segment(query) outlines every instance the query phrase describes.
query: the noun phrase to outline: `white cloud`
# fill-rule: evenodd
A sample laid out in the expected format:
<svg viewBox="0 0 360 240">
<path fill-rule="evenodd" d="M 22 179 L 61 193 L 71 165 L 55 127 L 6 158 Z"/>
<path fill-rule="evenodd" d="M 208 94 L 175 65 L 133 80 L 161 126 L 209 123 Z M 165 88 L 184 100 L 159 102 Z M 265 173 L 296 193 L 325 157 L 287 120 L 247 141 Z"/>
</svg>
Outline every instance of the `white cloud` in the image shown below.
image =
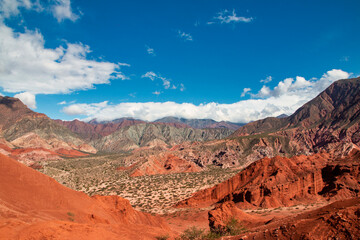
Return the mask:
<svg viewBox="0 0 360 240">
<path fill-rule="evenodd" d="M 25 33 L 17 33 L 0 22 L 0 86 L 7 92 L 29 92 L 33 94 L 49 94 L 68 93 L 78 90 L 84 90 L 94 88 L 94 84 L 106 84 L 110 83 L 110 79 L 126 79 L 126 76 L 118 69 L 125 64 L 106 62 L 101 62 L 87 59 L 87 54 L 91 51 L 88 46 L 80 44 L 67 44 L 66 48 L 60 46 L 54 49 L 49 48 L 45 48 L 43 36 L 37 31 L 25 31 Z"/>
<path fill-rule="evenodd" d="M 193 41 L 193 37 L 188 33 L 183 32 L 180 30 L 178 30 L 178 36 L 185 41 Z"/>
<path fill-rule="evenodd" d="M 241 96 L 242 97 L 244 97 L 246 94 L 247 93 L 251 91 L 251 88 L 244 88 L 242 93 Z"/>
<path fill-rule="evenodd" d="M 14 95 L 14 97 L 19 99 L 26 105 L 30 108 L 35 109 L 36 109 L 36 102 L 35 95 L 28 92 L 25 92 L 21 93 Z"/>
<path fill-rule="evenodd" d="M 267 78 L 259 81 L 263 83 L 268 83 L 272 81 L 272 76 L 268 76 L 269 77 L 265 77 Z"/>
<path fill-rule="evenodd" d="M 74 115 L 76 112 L 87 116 L 85 120 L 97 118 L 99 120 L 111 120 L 122 117 L 131 117 L 151 121 L 167 116 L 171 116 L 189 118 L 210 118 L 218 121 L 249 122 L 271 116 L 277 116 L 283 114 L 291 115 L 294 111 L 313 98 L 336 80 L 341 79 L 348 78 L 350 74 L 341 70 L 333 70 L 326 73 L 319 79 L 308 81 L 301 77 L 297 77 L 295 81 L 290 77 L 281 82 L 273 89 L 264 86 L 257 95 L 261 93 L 264 98 L 256 99 L 249 99 L 230 104 L 221 104 L 212 102 L 205 104 L 195 105 L 191 103 L 159 102 L 133 103 L 122 103 L 115 105 L 106 102 L 90 104 L 74 104 L 65 108 L 63 112 Z"/>
<path fill-rule="evenodd" d="M 170 80 L 157 74 L 152 71 L 150 71 L 142 75 L 142 78 L 148 78 L 152 80 L 153 82 L 156 79 L 160 79 L 163 83 L 163 85 L 165 89 L 169 89 L 171 85 L 171 84 Z M 175 88 L 176 90 L 176 87 Z"/>
<path fill-rule="evenodd" d="M 97 110 L 103 109 L 108 106 L 108 101 L 104 101 L 104 102 L 88 104 L 74 104 L 65 107 L 61 110 L 68 115 L 86 115 L 91 114 L 89 115 L 97 114 L 95 113 L 99 111 Z"/>
<path fill-rule="evenodd" d="M 305 78 L 298 76 L 295 79 L 291 78 L 287 78 L 284 80 L 279 82 L 277 86 L 272 90 L 268 87 L 264 85 L 258 93 L 253 95 L 253 97 L 265 98 L 272 97 L 280 97 L 284 95 L 295 96 L 301 96 L 306 99 L 309 100 L 314 97 L 320 92 L 322 91 L 332 83 L 337 80 L 341 79 L 345 79 L 349 78 L 350 74 L 341 70 L 337 69 L 333 69 L 324 74 L 320 79 L 310 80 L 306 80 Z"/>
<path fill-rule="evenodd" d="M 58 105 L 66 105 L 68 103 L 65 101 L 61 101 L 63 102 L 59 102 Z"/>
<path fill-rule="evenodd" d="M 156 56 L 154 49 L 149 47 L 149 46 L 146 45 L 145 48 L 146 46 L 146 50 L 149 55 Z"/>
<path fill-rule="evenodd" d="M 165 79 L 163 79 L 163 85 L 165 89 L 169 89 L 171 84 L 169 80 Z"/>
<path fill-rule="evenodd" d="M 213 19 L 213 21 L 209 21 L 207 24 L 209 25 L 217 23 L 223 24 L 236 23 L 242 22 L 247 23 L 251 22 L 254 19 L 251 17 L 247 17 L 237 16 L 235 10 L 231 11 L 227 10 L 223 10 L 223 11 L 218 12 L 216 16 Z"/>
<path fill-rule="evenodd" d="M 24 8 L 28 10 L 32 8 L 33 6 L 33 5 L 32 1 L 28 0 L 1 0 L 0 3 L 0 12 L 2 16 L 2 17 L 7 18 L 17 15 L 20 13 L 19 9 L 22 8 Z"/>
<path fill-rule="evenodd" d="M 21 9 L 30 10 L 34 10 L 40 12 L 45 10 L 51 12 L 56 19 L 60 22 L 68 19 L 72 21 L 75 21 L 80 17 L 72 11 L 71 4 L 71 0 L 52 0 L 46 1 L 50 4 L 45 4 L 39 0 L 0 0 L 0 12 L 3 18 L 10 18 L 8 17 L 19 15 Z"/>
<path fill-rule="evenodd" d="M 68 19 L 72 21 L 76 21 L 79 17 L 78 15 L 74 14 L 71 8 L 71 4 L 70 0 L 55 0 L 56 3 L 53 5 L 52 10 L 54 16 L 58 21 L 59 22 L 63 21 L 66 19 Z"/>
<path fill-rule="evenodd" d="M 157 95 L 160 95 L 162 93 L 160 91 L 156 91 L 151 94 Z"/>
<path fill-rule="evenodd" d="M 151 71 L 149 72 L 148 72 L 142 75 L 142 78 L 148 78 L 152 80 L 153 81 L 157 78 L 157 74 Z"/>
</svg>

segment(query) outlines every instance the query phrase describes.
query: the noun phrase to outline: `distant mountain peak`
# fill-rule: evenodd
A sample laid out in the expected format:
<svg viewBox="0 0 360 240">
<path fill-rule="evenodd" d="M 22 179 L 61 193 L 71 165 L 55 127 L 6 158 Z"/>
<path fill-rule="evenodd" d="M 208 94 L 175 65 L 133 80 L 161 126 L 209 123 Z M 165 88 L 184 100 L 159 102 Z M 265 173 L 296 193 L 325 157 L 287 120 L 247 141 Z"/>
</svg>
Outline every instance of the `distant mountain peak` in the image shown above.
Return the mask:
<svg viewBox="0 0 360 240">
<path fill-rule="evenodd" d="M 235 130 L 237 129 L 244 124 L 239 123 L 235 123 L 224 121 L 222 121 L 218 122 L 212 119 L 189 119 L 171 116 L 169 116 L 157 120 L 154 122 L 173 123 L 180 123 L 185 124 L 193 128 L 201 129 L 208 128 L 227 128 L 231 130 Z"/>
</svg>

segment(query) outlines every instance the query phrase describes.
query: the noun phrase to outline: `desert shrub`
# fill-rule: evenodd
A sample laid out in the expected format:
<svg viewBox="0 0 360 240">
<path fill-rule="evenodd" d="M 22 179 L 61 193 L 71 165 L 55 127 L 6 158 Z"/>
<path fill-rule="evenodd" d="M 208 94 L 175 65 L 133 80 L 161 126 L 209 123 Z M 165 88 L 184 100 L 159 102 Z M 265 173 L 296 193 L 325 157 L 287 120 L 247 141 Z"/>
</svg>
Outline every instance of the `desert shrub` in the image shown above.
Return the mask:
<svg viewBox="0 0 360 240">
<path fill-rule="evenodd" d="M 227 222 L 225 226 L 217 229 L 212 229 L 211 231 L 214 235 L 215 236 L 219 237 L 224 236 L 233 236 L 238 235 L 242 233 L 246 230 L 236 218 L 232 217 L 227 221 Z M 210 237 L 209 239 L 211 239 Z"/>
<path fill-rule="evenodd" d="M 225 227 L 226 234 L 229 235 L 233 236 L 234 235 L 238 235 L 245 231 L 245 229 L 238 220 L 233 217 L 231 218 L 230 218 Z"/>
<path fill-rule="evenodd" d="M 169 235 L 167 234 L 168 235 L 163 235 L 155 237 L 157 240 L 165 240 L 169 239 Z"/>
<path fill-rule="evenodd" d="M 74 217 L 75 215 L 75 214 L 71 212 L 67 212 L 68 218 L 70 221 L 75 221 Z"/>
<path fill-rule="evenodd" d="M 180 237 L 181 240 L 199 240 L 204 239 L 204 230 L 194 226 L 185 230 L 181 236 Z"/>
<path fill-rule="evenodd" d="M 71 212 L 67 212 L 67 215 L 71 217 L 74 217 L 75 215 L 75 214 Z"/>
</svg>

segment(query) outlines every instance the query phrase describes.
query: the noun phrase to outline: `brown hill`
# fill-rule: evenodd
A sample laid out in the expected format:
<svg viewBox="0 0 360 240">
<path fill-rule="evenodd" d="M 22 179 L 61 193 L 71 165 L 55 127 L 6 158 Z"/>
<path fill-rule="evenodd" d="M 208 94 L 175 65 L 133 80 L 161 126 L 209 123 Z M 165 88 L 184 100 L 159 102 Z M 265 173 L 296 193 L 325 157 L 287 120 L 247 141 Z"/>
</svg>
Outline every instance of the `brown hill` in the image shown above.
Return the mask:
<svg viewBox="0 0 360 240">
<path fill-rule="evenodd" d="M 342 199 L 359 196 L 360 187 L 360 165 L 359 161 L 360 157 L 360 153 L 358 149 L 353 149 L 347 157 L 341 158 L 334 158 L 331 154 L 323 153 L 310 156 L 297 156 L 289 159 L 284 157 L 264 158 L 251 164 L 238 174 L 230 179 L 211 188 L 200 191 L 196 193 L 191 197 L 177 204 L 177 207 L 202 207 L 211 205 L 217 203 L 232 200 L 240 207 L 245 208 L 273 208 L 333 199 Z"/>
<path fill-rule="evenodd" d="M 34 112 L 28 108 L 17 98 L 5 97 L 0 97 L 0 136 L 16 147 L 21 148 L 42 148 L 52 150 L 62 149 L 71 150 L 78 150 L 91 153 L 95 153 L 96 149 L 87 144 L 75 134 L 70 131 L 65 127 L 58 124 L 45 115 Z"/>
<path fill-rule="evenodd" d="M 98 196 L 91 198 L 85 194 L 71 190 L 61 185 L 54 180 L 5 156 L 0 154 L 0 238 L 3 239 L 152 239 L 158 235 L 162 235 L 164 231 L 169 231 L 168 227 L 160 218 L 136 211 L 131 206 L 128 201 L 117 196 L 110 196 L 104 197 Z"/>
<path fill-rule="evenodd" d="M 19 120 L 25 117 L 33 117 L 46 118 L 45 114 L 41 114 L 34 112 L 25 106 L 19 99 L 10 97 L 4 97 L 0 96 L 0 116 L 1 114 L 0 123 L 0 130 L 2 130 L 6 129 L 13 124 Z"/>
<path fill-rule="evenodd" d="M 306 153 L 317 152 L 322 149 L 329 150 L 346 142 L 355 144 L 359 144 L 360 140 L 360 78 L 341 80 L 335 82 L 315 98 L 307 103 L 290 116 L 285 118 L 268 118 L 250 123 L 238 129 L 231 137 L 262 134 L 263 135 L 272 135 L 283 136 L 289 139 L 291 147 L 298 153 Z"/>
</svg>

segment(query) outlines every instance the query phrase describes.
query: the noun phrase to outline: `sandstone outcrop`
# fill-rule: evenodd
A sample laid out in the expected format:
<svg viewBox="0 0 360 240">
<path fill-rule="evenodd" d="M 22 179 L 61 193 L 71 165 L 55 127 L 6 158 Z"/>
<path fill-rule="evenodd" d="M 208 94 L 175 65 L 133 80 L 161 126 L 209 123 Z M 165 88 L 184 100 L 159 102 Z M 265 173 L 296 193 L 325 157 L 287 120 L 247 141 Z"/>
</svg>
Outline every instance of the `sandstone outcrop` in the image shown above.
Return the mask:
<svg viewBox="0 0 360 240">
<path fill-rule="evenodd" d="M 325 153 L 317 154 L 310 156 L 297 156 L 290 158 L 281 157 L 265 158 L 253 163 L 232 178 L 211 188 L 200 191 L 196 193 L 191 197 L 177 204 L 177 207 L 202 207 L 231 200 L 235 202 L 239 207 L 248 208 L 272 208 L 295 205 L 295 204 L 316 202 L 320 200 L 341 199 L 358 196 L 360 191 L 359 156 L 359 150 L 354 148 L 347 157 L 339 158 L 334 158 L 331 154 Z"/>
</svg>

